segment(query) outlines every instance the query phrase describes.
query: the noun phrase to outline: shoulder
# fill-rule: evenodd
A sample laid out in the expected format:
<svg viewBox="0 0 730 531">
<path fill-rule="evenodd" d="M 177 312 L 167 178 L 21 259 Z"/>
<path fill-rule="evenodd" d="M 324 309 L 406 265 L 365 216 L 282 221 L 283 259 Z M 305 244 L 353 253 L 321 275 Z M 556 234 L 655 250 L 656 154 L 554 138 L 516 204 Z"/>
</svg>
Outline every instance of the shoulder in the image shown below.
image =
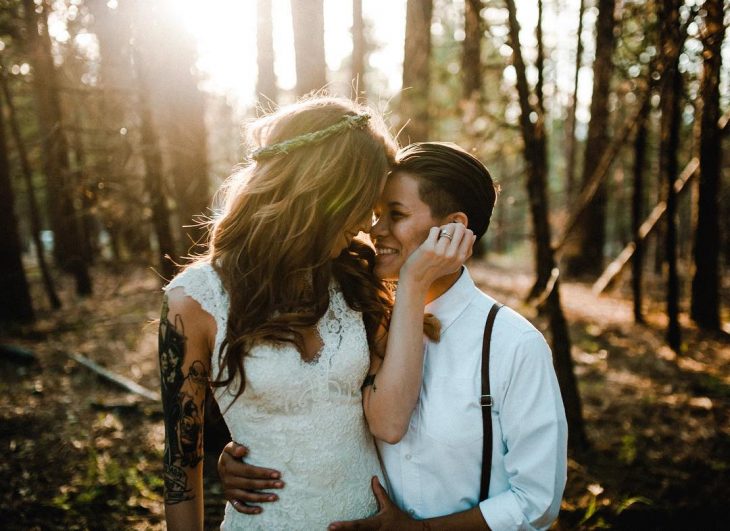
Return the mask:
<svg viewBox="0 0 730 531">
<path fill-rule="evenodd" d="M 212 276 L 216 274 L 212 266 L 206 263 L 200 263 L 189 267 L 176 276 L 164 289 L 164 298 L 162 314 L 162 318 L 166 319 L 190 340 L 210 344 L 215 335 L 216 325 L 216 290 Z"/>
<path fill-rule="evenodd" d="M 213 265 L 208 262 L 199 262 L 189 266 L 173 278 L 164 289 L 169 298 L 175 293 L 175 297 L 179 299 L 184 295 L 198 303 L 199 307 L 217 320 L 225 318 L 228 312 L 228 297 L 221 280 Z"/>
<path fill-rule="evenodd" d="M 164 288 L 164 291 L 168 292 L 176 288 L 180 287 L 187 292 L 193 292 L 197 289 L 204 288 L 210 288 L 219 279 L 213 265 L 208 262 L 197 262 L 188 266 L 174 277 Z"/>
<path fill-rule="evenodd" d="M 503 334 L 513 339 L 517 339 L 524 334 L 530 335 L 535 334 L 542 336 L 532 323 L 520 314 L 508 306 L 504 305 L 499 309 L 494 325 L 494 334 Z M 469 311 L 473 313 L 481 316 L 482 321 L 486 320 L 487 316 L 493 305 L 499 302 L 476 287 L 475 288 L 475 295 L 470 302 L 470 306 Z"/>
<path fill-rule="evenodd" d="M 509 352 L 513 353 L 518 352 L 524 355 L 551 356 L 550 349 L 542 333 L 526 318 L 508 306 L 503 306 L 498 312 L 495 319 L 492 338 L 495 355 L 499 352 L 505 353 Z M 478 294 L 472 299 L 470 311 L 479 315 L 483 325 L 491 308 L 497 301 L 478 289 Z"/>
</svg>

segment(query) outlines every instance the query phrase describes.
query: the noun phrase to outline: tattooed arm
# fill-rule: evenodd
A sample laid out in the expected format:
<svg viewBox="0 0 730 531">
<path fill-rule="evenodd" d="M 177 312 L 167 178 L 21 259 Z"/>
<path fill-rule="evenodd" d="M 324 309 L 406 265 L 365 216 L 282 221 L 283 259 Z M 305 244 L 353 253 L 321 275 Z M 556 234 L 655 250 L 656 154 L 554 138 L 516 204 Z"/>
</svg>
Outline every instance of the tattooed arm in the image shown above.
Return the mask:
<svg viewBox="0 0 730 531">
<path fill-rule="evenodd" d="M 209 384 L 210 356 L 215 329 L 215 321 L 197 302 L 185 295 L 181 288 L 176 288 L 167 293 L 163 301 L 159 332 L 159 357 L 161 376 L 161 390 L 165 427 L 164 473 L 166 519 L 169 530 L 203 529 L 203 499 L 202 476 L 204 404 L 206 391 Z"/>
</svg>

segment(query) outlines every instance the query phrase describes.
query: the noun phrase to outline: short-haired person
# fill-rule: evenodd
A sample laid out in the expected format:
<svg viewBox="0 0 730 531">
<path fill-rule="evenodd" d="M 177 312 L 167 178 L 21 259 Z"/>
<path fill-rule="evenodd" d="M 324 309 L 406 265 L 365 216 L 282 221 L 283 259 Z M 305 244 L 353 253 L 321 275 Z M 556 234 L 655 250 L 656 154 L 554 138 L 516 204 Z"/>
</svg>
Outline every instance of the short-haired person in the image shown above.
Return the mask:
<svg viewBox="0 0 730 531">
<path fill-rule="evenodd" d="M 497 312 L 492 331 L 489 376 L 491 387 L 492 454 L 488 496 L 480 502 L 483 432 L 480 400 L 483 333 L 487 316 L 497 301 L 478 290 L 465 267 L 459 273 L 446 275 L 434 281 L 424 310 L 440 320 L 440 340 L 424 339 L 422 382 L 418 400 L 406 426 L 395 426 L 387 434 L 373 430 L 385 472 L 388 494 L 374 477 L 371 483 L 381 510 L 371 518 L 347 522 L 332 522 L 330 529 L 482 529 L 507 530 L 548 528 L 558 515 L 567 473 L 567 423 L 550 351 L 542 335 L 523 317 L 506 307 Z M 375 211 L 380 216 L 370 233 L 377 255 L 375 273 L 383 279 L 396 280 L 406 259 L 424 242 L 432 225 L 453 221 L 465 224 L 481 239 L 487 230 L 497 192 L 487 169 L 474 157 L 454 144 L 428 142 L 413 144 L 401 150 Z M 286 483 L 286 475 L 271 481 L 272 470 L 255 467 L 242 461 L 247 448 L 231 442 L 220 456 L 219 469 L 227 498 L 241 511 L 255 511 L 257 503 L 276 501 L 275 482 Z M 421 374 L 403 374 L 404 382 L 410 384 Z M 378 388 L 380 376 L 375 366 L 373 387 Z"/>
<path fill-rule="evenodd" d="M 360 486 L 381 472 L 376 450 L 363 416 L 363 383 L 375 351 L 383 359 L 378 393 L 370 396 L 366 410 L 371 426 L 405 425 L 418 395 L 420 379 L 405 387 L 390 376 L 421 367 L 422 300 L 434 279 L 458 269 L 471 252 L 474 236 L 463 226 L 434 227 L 400 273 L 406 279 L 394 305 L 390 293 L 373 273 L 374 251 L 354 236 L 371 228 L 373 206 L 381 193 L 395 153 L 395 144 L 380 118 L 371 110 L 348 100 L 319 97 L 285 107 L 253 123 L 248 130 L 255 147 L 250 161 L 227 183 L 225 207 L 212 225 L 208 253 L 175 277 L 166 288 L 160 324 L 159 348 L 165 431 L 164 479 L 166 520 L 169 529 L 203 529 L 202 463 L 205 392 L 210 384 L 233 438 L 246 439 L 253 453 L 283 469 L 289 485 L 278 506 L 255 518 L 227 507 L 222 529 L 324 528 L 332 520 L 368 517 L 377 510 L 374 495 Z M 390 322 L 394 326 L 386 347 L 382 333 Z"/>
</svg>

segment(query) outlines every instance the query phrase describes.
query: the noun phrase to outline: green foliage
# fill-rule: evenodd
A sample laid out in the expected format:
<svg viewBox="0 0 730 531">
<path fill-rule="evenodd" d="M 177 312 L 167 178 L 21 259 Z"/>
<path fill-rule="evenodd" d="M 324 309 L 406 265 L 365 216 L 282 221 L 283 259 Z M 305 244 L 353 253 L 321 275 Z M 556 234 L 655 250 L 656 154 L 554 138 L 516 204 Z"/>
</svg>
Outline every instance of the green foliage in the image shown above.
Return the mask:
<svg viewBox="0 0 730 531">
<path fill-rule="evenodd" d="M 82 516 L 88 516 L 135 505 L 139 499 L 145 499 L 155 503 L 162 503 L 163 482 L 157 471 L 149 470 L 143 457 L 122 462 L 111 458 L 109 454 L 97 451 L 91 444 L 86 451 L 86 466 L 73 477 L 68 485 L 63 486 L 60 493 L 51 500 L 51 506 Z M 137 506 L 134 511 L 144 511 L 144 507 Z"/>
<path fill-rule="evenodd" d="M 619 458 L 621 462 L 627 465 L 633 464 L 637 457 L 637 453 L 636 436 L 632 434 L 626 434 L 621 439 L 621 448 L 619 454 Z"/>
</svg>

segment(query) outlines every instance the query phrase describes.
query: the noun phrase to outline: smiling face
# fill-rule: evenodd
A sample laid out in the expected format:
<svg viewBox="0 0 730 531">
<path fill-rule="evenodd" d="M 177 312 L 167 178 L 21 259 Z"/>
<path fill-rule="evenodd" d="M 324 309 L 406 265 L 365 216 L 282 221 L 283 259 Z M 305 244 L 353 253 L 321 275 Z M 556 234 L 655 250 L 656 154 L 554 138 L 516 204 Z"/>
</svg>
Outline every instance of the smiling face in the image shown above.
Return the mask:
<svg viewBox="0 0 730 531">
<path fill-rule="evenodd" d="M 425 241 L 431 228 L 443 224 L 445 220 L 433 218 L 429 205 L 420 198 L 418 179 L 408 173 L 398 172 L 389 177 L 375 211 L 379 219 L 370 232 L 370 236 L 375 246 L 377 255 L 375 272 L 378 277 L 388 280 L 397 280 L 401 267 L 410 255 L 414 251 Z"/>
<path fill-rule="evenodd" d="M 369 211 L 358 221 L 347 225 L 343 231 L 336 239 L 331 248 L 330 257 L 335 258 L 341 254 L 345 249 L 349 248 L 352 241 L 361 232 L 366 233 L 370 232 L 373 224 L 373 215 L 372 211 Z"/>
</svg>

